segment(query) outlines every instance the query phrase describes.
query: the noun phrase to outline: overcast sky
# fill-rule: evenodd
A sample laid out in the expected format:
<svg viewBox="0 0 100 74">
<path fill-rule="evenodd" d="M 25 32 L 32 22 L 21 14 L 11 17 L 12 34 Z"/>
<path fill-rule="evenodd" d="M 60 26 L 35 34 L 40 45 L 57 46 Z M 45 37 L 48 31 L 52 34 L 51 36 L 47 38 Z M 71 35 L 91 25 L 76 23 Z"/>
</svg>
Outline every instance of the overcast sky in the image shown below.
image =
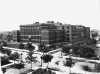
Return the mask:
<svg viewBox="0 0 100 74">
<path fill-rule="evenodd" d="M 98 29 L 100 30 L 99 27 L 100 29 L 100 4 L 99 0 L 0 0 L 0 32 L 3 31 L 10 31 L 15 29 L 19 29 L 19 25 L 22 24 L 30 24 L 34 22 L 35 21 L 46 22 L 44 21 L 50 20 L 59 21 L 63 23 L 74 24 L 82 24 L 86 26 L 89 26 L 93 28 Z"/>
</svg>

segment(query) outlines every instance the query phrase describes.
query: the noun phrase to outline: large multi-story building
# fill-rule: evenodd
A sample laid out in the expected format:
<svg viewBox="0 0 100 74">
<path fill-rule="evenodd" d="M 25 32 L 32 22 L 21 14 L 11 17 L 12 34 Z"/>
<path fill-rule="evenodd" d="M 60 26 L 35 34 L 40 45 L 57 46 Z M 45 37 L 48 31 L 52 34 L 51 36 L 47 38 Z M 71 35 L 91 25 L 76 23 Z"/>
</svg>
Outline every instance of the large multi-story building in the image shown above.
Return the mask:
<svg viewBox="0 0 100 74">
<path fill-rule="evenodd" d="M 25 41 L 25 42 L 29 41 L 30 36 L 31 37 L 31 41 L 36 43 L 40 43 L 51 44 L 63 42 L 63 32 L 61 28 L 60 30 L 60 26 L 56 26 L 55 23 L 51 22 L 43 23 L 36 22 L 36 23 L 25 25 L 21 25 L 20 27 L 21 41 Z"/>
<path fill-rule="evenodd" d="M 89 39 L 90 37 L 90 29 L 91 28 L 80 25 L 75 25 L 65 24 L 64 27 L 64 42 L 68 42 L 66 43 L 72 42 L 70 43 L 75 42 L 84 41 L 85 39 Z"/>
<path fill-rule="evenodd" d="M 20 29 L 21 41 L 22 41 L 26 42 L 30 40 L 31 37 L 31 41 L 35 43 L 44 43 L 48 45 L 61 43 L 64 42 L 68 43 L 71 42 L 80 41 L 90 38 L 90 28 L 88 27 L 83 26 L 79 25 L 61 24 L 63 23 L 54 23 L 53 21 L 49 21 L 45 23 L 41 23 L 37 22 L 32 24 L 20 25 Z"/>
</svg>

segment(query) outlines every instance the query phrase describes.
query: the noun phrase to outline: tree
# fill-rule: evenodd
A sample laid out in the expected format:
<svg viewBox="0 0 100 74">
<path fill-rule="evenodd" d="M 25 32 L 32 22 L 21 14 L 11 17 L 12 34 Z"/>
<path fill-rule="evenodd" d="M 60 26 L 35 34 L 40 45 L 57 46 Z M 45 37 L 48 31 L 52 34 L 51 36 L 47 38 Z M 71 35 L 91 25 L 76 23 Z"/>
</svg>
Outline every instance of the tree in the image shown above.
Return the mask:
<svg viewBox="0 0 100 74">
<path fill-rule="evenodd" d="M 1 41 L 0 44 L 2 46 L 7 46 L 8 45 L 6 41 Z"/>
<path fill-rule="evenodd" d="M 4 51 L 3 50 L 3 48 L 0 44 L 0 52 Z"/>
<path fill-rule="evenodd" d="M 24 64 L 20 63 L 19 64 L 15 64 L 10 67 L 12 68 L 20 69 L 24 68 Z"/>
<path fill-rule="evenodd" d="M 2 56 L 1 59 L 1 65 L 5 65 L 9 63 L 9 57 L 7 56 Z"/>
<path fill-rule="evenodd" d="M 73 51 L 72 54 L 76 56 L 79 56 L 80 54 L 80 49 L 81 49 L 80 45 L 75 45 L 77 46 L 72 46 Z"/>
<path fill-rule="evenodd" d="M 72 47 L 67 47 L 63 46 L 62 48 L 62 52 L 68 54 L 69 54 L 69 52 L 71 48 Z"/>
<path fill-rule="evenodd" d="M 32 68 L 32 62 L 37 60 L 34 60 L 37 58 L 32 56 L 34 52 L 33 50 L 35 50 L 35 47 L 31 45 L 33 44 L 28 42 L 26 46 L 26 49 L 29 50 L 28 56 L 27 59 L 31 61 L 31 70 Z"/>
<path fill-rule="evenodd" d="M 32 68 L 32 62 L 37 62 L 36 57 L 31 56 L 33 55 L 33 52 L 29 52 L 27 58 L 25 59 L 28 59 L 31 63 L 31 70 Z"/>
<path fill-rule="evenodd" d="M 80 50 L 80 57 L 89 58 L 96 57 L 95 52 L 92 48 L 86 47 L 81 47 Z M 84 55 L 84 53 L 85 53 L 85 54 Z"/>
<path fill-rule="evenodd" d="M 93 72 L 91 68 L 88 66 L 81 66 L 84 68 L 82 69 L 89 72 Z"/>
<path fill-rule="evenodd" d="M 96 44 L 97 42 L 98 41 L 92 38 L 88 40 L 87 43 L 89 45 Z"/>
<path fill-rule="evenodd" d="M 71 67 L 73 63 L 71 58 L 66 58 L 66 63 L 65 61 L 64 65 L 67 66 Z"/>
<path fill-rule="evenodd" d="M 11 54 L 11 50 L 6 49 L 6 52 L 8 56 Z"/>
<path fill-rule="evenodd" d="M 49 65 L 49 61 L 50 63 L 53 57 L 52 55 L 47 54 L 42 56 L 41 55 L 41 59 L 42 59 L 44 63 L 48 63 Z M 48 64 L 47 67 L 48 69 Z"/>
<path fill-rule="evenodd" d="M 42 53 L 43 51 L 43 55 L 42 55 L 43 57 L 45 52 L 46 54 L 48 52 L 48 48 L 46 47 L 44 43 L 41 43 L 39 47 L 39 49 Z M 41 67 L 42 65 L 42 58 L 41 60 Z"/>
<path fill-rule="evenodd" d="M 7 40 L 10 41 L 12 40 L 12 35 L 9 33 L 7 36 Z"/>
<path fill-rule="evenodd" d="M 89 58 L 96 57 L 95 52 L 95 50 L 90 47 L 89 47 L 86 45 L 75 45 L 77 46 L 72 46 L 73 52 L 72 53 L 76 56 L 84 57 L 85 58 Z M 84 53 L 85 53 L 85 54 L 84 55 Z"/>
<path fill-rule="evenodd" d="M 21 42 L 19 45 L 19 49 L 24 49 L 24 44 Z"/>
<path fill-rule="evenodd" d="M 32 51 L 36 48 L 33 46 L 32 47 L 32 43 L 28 42 L 26 45 L 26 49 L 30 51 Z"/>
<path fill-rule="evenodd" d="M 14 64 L 17 58 L 18 59 L 20 55 L 16 52 L 12 53 L 14 54 L 11 54 L 9 58 L 12 60 L 14 60 Z"/>
<path fill-rule="evenodd" d="M 47 52 L 46 47 L 44 44 L 42 44 L 39 46 L 39 50 L 44 53 Z"/>
<path fill-rule="evenodd" d="M 2 48 L 1 51 L 3 53 L 9 55 L 11 54 L 11 50 L 5 49 Z"/>
</svg>

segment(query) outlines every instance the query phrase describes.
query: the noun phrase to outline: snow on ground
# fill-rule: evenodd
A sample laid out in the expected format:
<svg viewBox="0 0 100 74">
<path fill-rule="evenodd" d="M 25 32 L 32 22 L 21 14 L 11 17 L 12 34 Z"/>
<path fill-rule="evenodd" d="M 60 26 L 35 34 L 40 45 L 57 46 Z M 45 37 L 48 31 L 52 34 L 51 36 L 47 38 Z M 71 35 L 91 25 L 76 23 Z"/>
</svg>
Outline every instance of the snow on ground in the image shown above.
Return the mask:
<svg viewBox="0 0 100 74">
<path fill-rule="evenodd" d="M 55 57 L 61 57 L 61 52 L 59 52 L 61 51 L 57 52 L 54 54 L 52 54 L 54 58 Z"/>
<path fill-rule="evenodd" d="M 35 50 L 38 50 L 38 48 L 39 50 L 38 45 L 34 44 L 31 45 L 35 46 Z"/>
<path fill-rule="evenodd" d="M 48 67 L 51 68 L 55 68 L 60 70 L 61 71 L 56 71 L 55 70 L 56 74 L 69 74 L 70 72 L 75 73 L 88 74 L 100 74 L 100 73 L 90 72 L 88 72 L 82 69 L 84 68 L 81 67 L 85 66 L 88 66 L 92 68 L 94 67 L 94 64 L 83 62 L 79 62 L 75 63 L 75 65 L 74 66 L 70 68 L 71 67 L 65 67 L 64 64 L 65 60 L 66 61 L 64 57 L 62 55 L 61 57 L 61 52 L 56 52 L 55 54 L 51 54 L 53 55 L 53 59 L 52 60 L 49 64 Z M 41 53 L 39 54 L 33 54 L 34 57 L 38 57 L 36 59 L 39 61 L 37 63 L 33 63 L 32 66 L 32 68 L 36 70 L 36 69 L 40 68 L 41 60 L 41 58 L 40 58 L 42 54 Z M 18 74 L 20 71 L 19 72 L 16 68 L 16 72 L 15 69 L 8 69 L 6 73 L 4 74 Z M 25 52 L 23 52 L 22 59 L 25 63 L 26 60 L 24 59 L 27 57 L 27 53 Z M 30 63 L 26 63 L 25 66 L 25 70 L 28 69 L 30 69 L 31 65 Z M 47 63 L 43 63 L 43 67 L 45 67 L 46 69 Z M 60 62 L 59 63 L 57 66 L 56 62 Z M 17 73 L 14 73 L 15 72 Z"/>
<path fill-rule="evenodd" d="M 69 74 L 70 70 L 72 73 L 76 73 L 89 74 L 100 74 L 100 73 L 94 72 L 90 72 L 83 70 L 83 66 L 87 66 L 93 69 L 94 68 L 94 64 L 85 62 L 79 62 L 75 63 L 75 65 L 71 68 L 63 66 L 64 61 L 65 63 L 65 58 L 61 57 L 61 52 L 57 52 L 56 54 L 53 54 L 54 58 L 52 60 L 50 64 L 50 67 L 54 67 L 58 68 L 62 71 L 64 72 L 57 72 L 57 74 L 62 74 L 66 73 L 64 74 L 68 73 Z M 60 61 L 58 66 L 54 63 L 56 62 L 58 62 L 56 61 Z"/>
<path fill-rule="evenodd" d="M 68 74 L 70 73 L 63 72 L 55 71 L 56 74 Z"/>
<path fill-rule="evenodd" d="M 84 64 L 79 62 L 77 63 L 71 68 L 71 72 L 78 73 L 80 73 L 85 74 L 87 72 L 83 70 L 81 65 L 85 65 Z"/>
<path fill-rule="evenodd" d="M 16 69 L 11 69 L 13 68 L 9 69 L 4 73 L 7 74 L 20 74 L 20 70 Z"/>
<path fill-rule="evenodd" d="M 76 73 L 89 74 L 100 74 L 100 73 L 94 72 L 90 72 L 83 70 L 83 68 L 81 67 L 86 66 L 93 67 L 94 65 L 90 63 L 81 62 L 77 62 L 71 69 L 72 72 Z"/>
</svg>

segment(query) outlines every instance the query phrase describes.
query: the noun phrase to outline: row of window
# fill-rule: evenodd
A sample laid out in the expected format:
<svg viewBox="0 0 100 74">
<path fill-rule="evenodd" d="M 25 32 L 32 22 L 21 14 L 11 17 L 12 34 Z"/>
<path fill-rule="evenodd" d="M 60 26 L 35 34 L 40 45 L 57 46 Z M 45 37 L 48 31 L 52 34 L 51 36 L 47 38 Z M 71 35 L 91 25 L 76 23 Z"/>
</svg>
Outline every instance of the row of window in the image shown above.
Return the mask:
<svg viewBox="0 0 100 74">
<path fill-rule="evenodd" d="M 33 38 L 31 39 L 40 39 L 40 36 L 34 36 L 36 35 L 30 37 Z M 28 35 L 24 36 L 21 36 L 22 39 L 28 39 L 29 37 Z"/>
<path fill-rule="evenodd" d="M 29 25 L 25 26 L 21 26 L 20 29 L 40 29 L 40 27 L 38 26 Z"/>
<path fill-rule="evenodd" d="M 23 30 L 25 31 L 21 31 L 21 34 L 30 35 L 28 34 L 33 35 L 39 35 L 41 33 L 38 31 L 31 31 Z"/>
<path fill-rule="evenodd" d="M 70 38 L 67 38 L 63 40 L 41 40 L 41 42 L 43 42 L 47 44 L 60 42 L 66 41 L 64 42 L 70 42 Z M 40 40 L 38 39 L 32 39 L 31 41 L 36 43 L 40 43 Z M 80 38 L 72 38 L 71 41 L 75 41 L 80 40 L 83 38 L 78 39 Z M 21 39 L 21 41 L 26 41 L 27 43 L 28 39 Z"/>
</svg>

